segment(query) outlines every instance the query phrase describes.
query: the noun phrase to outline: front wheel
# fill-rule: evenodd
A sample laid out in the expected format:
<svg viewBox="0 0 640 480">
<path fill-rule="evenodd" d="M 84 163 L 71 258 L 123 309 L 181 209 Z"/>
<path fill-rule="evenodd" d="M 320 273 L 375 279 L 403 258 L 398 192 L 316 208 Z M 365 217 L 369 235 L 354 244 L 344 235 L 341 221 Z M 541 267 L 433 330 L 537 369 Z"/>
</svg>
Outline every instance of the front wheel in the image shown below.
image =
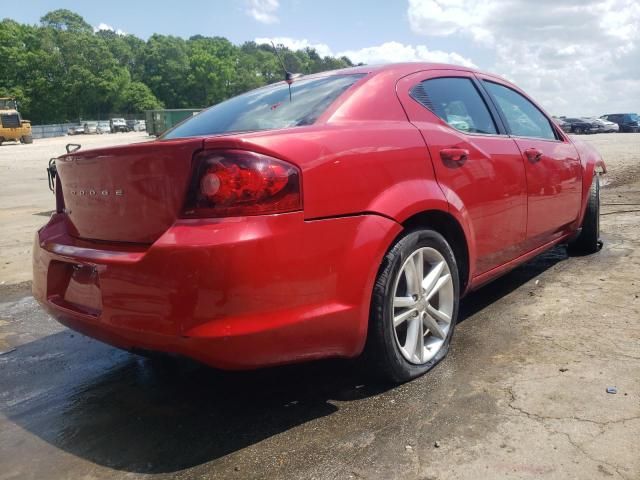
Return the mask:
<svg viewBox="0 0 640 480">
<path fill-rule="evenodd" d="M 21 138 L 21 143 L 26 144 L 31 144 L 33 143 L 33 139 L 32 135 L 26 135 Z"/>
<path fill-rule="evenodd" d="M 571 253 L 584 254 L 590 254 L 595 253 L 601 249 L 602 245 L 600 238 L 600 191 L 599 176 L 595 174 L 591 186 L 583 223 L 581 231 L 575 239 L 569 245 L 569 250 Z"/>
<path fill-rule="evenodd" d="M 459 279 L 457 266 L 453 251 L 443 236 L 432 230 L 425 229 L 410 232 L 397 241 L 383 259 L 373 291 L 369 329 L 365 357 L 370 371 L 383 380 L 399 383 L 413 379 L 427 372 L 446 356 L 456 323 L 459 300 Z"/>
</svg>

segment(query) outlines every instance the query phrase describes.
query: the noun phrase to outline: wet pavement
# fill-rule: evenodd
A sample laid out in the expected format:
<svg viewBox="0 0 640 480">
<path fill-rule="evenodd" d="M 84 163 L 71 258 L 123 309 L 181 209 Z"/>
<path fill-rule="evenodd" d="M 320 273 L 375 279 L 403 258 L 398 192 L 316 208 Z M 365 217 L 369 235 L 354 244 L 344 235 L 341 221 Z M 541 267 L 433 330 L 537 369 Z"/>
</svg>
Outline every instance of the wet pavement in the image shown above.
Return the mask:
<svg viewBox="0 0 640 480">
<path fill-rule="evenodd" d="M 0 338 L 16 346 L 16 350 L 0 356 L 0 415 L 0 478 L 130 478 L 142 474 L 182 478 L 447 478 L 433 462 L 433 476 L 423 476 L 433 457 L 441 457 L 465 446 L 481 445 L 506 422 L 518 421 L 518 411 L 506 405 L 518 395 L 506 387 L 532 353 L 527 344 L 535 326 L 535 316 L 524 312 L 539 303 L 532 285 L 554 275 L 562 282 L 562 270 L 573 270 L 572 263 L 587 260 L 568 258 L 564 249 L 560 247 L 468 297 L 462 304 L 462 312 L 451 354 L 435 371 L 413 382 L 394 388 L 370 384 L 357 362 L 331 361 L 244 373 L 222 373 L 185 361 L 147 359 L 114 349 L 63 328 L 42 313 L 19 285 L 4 293 L 1 315 Z M 492 471 L 496 474 L 558 473 L 556 465 L 534 455 L 536 461 L 493 462 Z M 638 407 L 638 379 L 611 400 L 630 399 Z M 503 453 L 522 448 L 510 432 L 496 448 Z M 562 377 L 553 364 L 545 374 Z M 515 431 L 525 435 L 526 425 L 518 425 Z M 601 379 L 602 395 L 609 380 Z M 528 412 L 521 420 L 530 421 Z"/>
</svg>

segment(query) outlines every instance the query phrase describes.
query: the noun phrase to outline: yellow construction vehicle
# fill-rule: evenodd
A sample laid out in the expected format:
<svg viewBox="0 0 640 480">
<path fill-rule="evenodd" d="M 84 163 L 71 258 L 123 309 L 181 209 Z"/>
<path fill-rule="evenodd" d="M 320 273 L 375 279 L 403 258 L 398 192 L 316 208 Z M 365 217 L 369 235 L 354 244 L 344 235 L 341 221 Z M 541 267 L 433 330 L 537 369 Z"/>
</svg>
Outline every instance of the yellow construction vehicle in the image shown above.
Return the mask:
<svg viewBox="0 0 640 480">
<path fill-rule="evenodd" d="M 26 144 L 33 143 L 32 129 L 30 121 L 23 120 L 17 108 L 17 103 L 15 99 L 11 97 L 0 97 L 0 145 L 5 141 L 19 141 Z"/>
</svg>

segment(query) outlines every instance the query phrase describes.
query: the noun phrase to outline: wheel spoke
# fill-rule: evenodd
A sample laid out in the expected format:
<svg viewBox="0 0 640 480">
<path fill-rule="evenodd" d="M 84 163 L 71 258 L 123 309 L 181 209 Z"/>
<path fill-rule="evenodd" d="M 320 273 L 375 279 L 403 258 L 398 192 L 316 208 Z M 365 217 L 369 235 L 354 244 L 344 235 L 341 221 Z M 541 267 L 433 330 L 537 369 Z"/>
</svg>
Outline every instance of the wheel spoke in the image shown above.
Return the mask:
<svg viewBox="0 0 640 480">
<path fill-rule="evenodd" d="M 419 249 L 413 256 L 413 261 L 415 265 L 415 273 L 416 277 L 415 278 L 418 291 L 417 293 L 421 294 L 420 290 L 419 290 L 422 284 L 424 277 L 424 268 L 423 251 Z"/>
<path fill-rule="evenodd" d="M 433 305 L 428 304 L 427 307 L 427 312 L 429 315 L 437 320 L 446 324 L 450 324 L 451 320 L 451 317 L 447 314 L 446 313 L 439 310 L 432 306 Z"/>
<path fill-rule="evenodd" d="M 412 318 L 412 317 L 416 316 L 417 310 L 413 308 L 411 308 L 399 314 L 394 316 L 394 327 L 397 327 L 408 319 Z"/>
<path fill-rule="evenodd" d="M 446 334 L 440 325 L 438 325 L 437 321 L 432 317 L 428 314 L 423 315 L 423 321 L 425 325 L 433 335 L 441 339 L 445 339 Z"/>
<path fill-rule="evenodd" d="M 394 308 L 405 308 L 412 307 L 416 304 L 416 300 L 411 296 L 407 296 L 405 297 L 395 297 L 394 300 Z"/>
<path fill-rule="evenodd" d="M 445 274 L 439 278 L 431 290 L 427 293 L 426 298 L 428 302 L 444 285 L 451 281 L 451 275 L 449 274 Z"/>
<path fill-rule="evenodd" d="M 407 293 L 410 295 L 418 295 L 420 292 L 420 288 L 421 282 L 418 278 L 416 269 L 416 265 L 412 258 L 406 264 L 404 271 L 405 276 L 407 284 Z"/>
<path fill-rule="evenodd" d="M 414 319 L 410 321 L 408 326 L 405 344 L 403 348 L 408 358 L 414 359 L 413 358 L 416 352 L 417 342 L 419 334 L 420 326 L 421 321 L 419 317 L 414 317 Z"/>
<path fill-rule="evenodd" d="M 424 336 L 425 332 L 424 327 L 424 323 L 421 321 L 417 321 L 418 327 L 418 332 L 416 341 L 415 354 L 417 358 L 418 362 L 422 363 L 424 358 Z"/>
<path fill-rule="evenodd" d="M 422 287 L 427 294 L 429 294 L 436 284 L 442 273 L 445 267 L 445 262 L 441 261 L 433 267 L 426 277 L 422 282 Z"/>
</svg>

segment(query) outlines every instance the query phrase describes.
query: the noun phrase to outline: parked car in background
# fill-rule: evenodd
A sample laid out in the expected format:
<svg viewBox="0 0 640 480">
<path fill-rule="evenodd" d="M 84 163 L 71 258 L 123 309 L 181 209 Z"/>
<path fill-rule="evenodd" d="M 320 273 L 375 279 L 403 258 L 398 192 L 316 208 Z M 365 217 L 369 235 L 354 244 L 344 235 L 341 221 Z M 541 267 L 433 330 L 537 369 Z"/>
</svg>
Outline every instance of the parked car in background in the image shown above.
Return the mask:
<svg viewBox="0 0 640 480">
<path fill-rule="evenodd" d="M 111 133 L 123 132 L 127 132 L 128 130 L 126 122 L 124 118 L 112 118 L 110 121 L 110 129 Z"/>
<path fill-rule="evenodd" d="M 84 126 L 85 125 L 76 125 L 78 126 L 73 126 L 68 128 L 67 133 L 67 135 L 76 135 L 83 134 L 85 133 Z"/>
<path fill-rule="evenodd" d="M 624 113 L 622 114 L 607 114 L 600 117 L 602 119 L 612 122 L 616 123 L 619 127 L 619 132 L 640 132 L 640 116 L 635 113 Z"/>
<path fill-rule="evenodd" d="M 97 133 L 101 134 L 110 133 L 111 131 L 110 122 L 108 121 L 99 121 L 98 124 L 97 129 Z"/>
<path fill-rule="evenodd" d="M 128 131 L 145 131 L 146 129 L 146 122 L 143 120 L 126 120 Z"/>
<path fill-rule="evenodd" d="M 410 63 L 397 65 L 365 66 L 320 73 L 250 91 L 209 108 L 165 132 L 159 140 L 96 150 L 78 150 L 55 159 L 56 212 L 36 234 L 33 250 L 33 295 L 61 323 L 125 350 L 179 353 L 222 369 L 246 369 L 332 357 L 363 357 L 371 374 L 400 383 L 425 373 L 446 356 L 456 324 L 460 297 L 558 244 L 569 243 L 572 250 L 585 254 L 599 251 L 599 174 L 607 171 L 595 147 L 563 133 L 544 110 L 512 83 L 493 75 L 454 65 Z"/>
<path fill-rule="evenodd" d="M 97 134 L 98 132 L 98 122 L 94 121 L 84 122 L 84 133 L 87 134 Z"/>
<path fill-rule="evenodd" d="M 565 132 L 569 133 L 571 130 L 571 125 L 564 120 L 564 119 L 557 117 L 552 117 L 552 120 Z"/>
<path fill-rule="evenodd" d="M 619 127 L 616 123 L 600 118 L 589 117 L 584 119 L 586 120 L 597 123 L 602 126 L 600 132 L 605 133 L 613 133 L 619 131 Z"/>
<path fill-rule="evenodd" d="M 571 133 L 580 134 L 597 133 L 601 130 L 601 125 L 594 121 L 590 121 L 579 118 L 566 118 L 562 120 L 564 120 L 569 126 L 567 131 Z"/>
</svg>

